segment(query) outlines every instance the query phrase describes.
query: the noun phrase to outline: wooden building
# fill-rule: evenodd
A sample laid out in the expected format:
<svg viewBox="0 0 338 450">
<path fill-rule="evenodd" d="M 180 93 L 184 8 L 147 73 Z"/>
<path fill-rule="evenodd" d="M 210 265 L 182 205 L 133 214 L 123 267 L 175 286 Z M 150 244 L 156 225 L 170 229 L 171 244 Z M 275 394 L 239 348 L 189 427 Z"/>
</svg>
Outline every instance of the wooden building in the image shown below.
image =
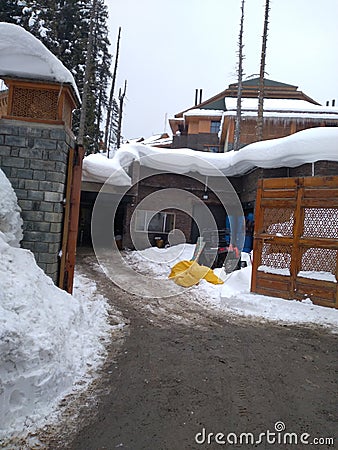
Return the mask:
<svg viewBox="0 0 338 450">
<path fill-rule="evenodd" d="M 168 119 L 173 133 L 173 148 L 181 148 L 185 147 L 202 151 L 225 152 L 233 149 L 237 109 L 237 97 L 238 83 L 233 83 L 225 90 L 211 98 L 176 114 L 174 118 Z M 283 137 L 308 128 L 323 126 L 338 126 L 338 110 L 331 106 L 323 106 L 302 92 L 295 86 L 266 79 L 264 85 L 264 117 L 263 140 Z M 256 141 L 256 128 L 258 101 L 259 78 L 243 81 L 242 102 L 241 135 L 240 143 L 241 147 Z"/>
</svg>

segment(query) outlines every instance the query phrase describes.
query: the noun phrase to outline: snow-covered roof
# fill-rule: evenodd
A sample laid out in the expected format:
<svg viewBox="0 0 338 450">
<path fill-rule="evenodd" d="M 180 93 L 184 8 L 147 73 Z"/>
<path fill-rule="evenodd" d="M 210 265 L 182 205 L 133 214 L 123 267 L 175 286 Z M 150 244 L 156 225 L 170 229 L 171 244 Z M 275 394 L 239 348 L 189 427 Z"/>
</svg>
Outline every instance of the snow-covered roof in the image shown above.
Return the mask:
<svg viewBox="0 0 338 450">
<path fill-rule="evenodd" d="M 278 99 L 266 98 L 264 101 L 264 117 L 270 117 L 284 119 L 288 118 L 301 119 L 318 119 L 329 120 L 331 119 L 338 120 L 338 108 L 327 106 L 316 105 L 306 100 L 288 99 Z M 189 117 L 214 117 L 233 116 L 237 114 L 237 98 L 233 97 L 224 97 L 225 110 L 207 109 L 191 109 L 183 113 L 183 118 L 175 118 L 170 120 L 179 121 L 183 121 Z M 241 117 L 248 117 L 257 116 L 258 106 L 258 98 L 242 98 L 241 107 L 242 110 Z"/>
<path fill-rule="evenodd" d="M 195 116 L 209 116 L 222 117 L 222 116 L 224 112 L 223 110 L 202 109 L 201 109 L 192 109 L 184 113 L 184 117 Z"/>
<path fill-rule="evenodd" d="M 150 137 L 143 140 L 142 143 L 144 145 L 156 146 L 159 145 L 170 145 L 172 142 L 172 137 L 171 137 L 166 133 L 161 133 L 163 134 L 154 135 Z"/>
<path fill-rule="evenodd" d="M 295 119 L 303 121 L 314 119 L 329 120 L 333 120 L 338 121 L 338 112 L 328 113 L 320 113 L 294 112 L 286 112 L 272 111 L 264 112 L 264 118 L 273 118 L 277 121 L 282 121 L 288 119 Z M 248 117 L 257 119 L 257 112 L 251 111 L 243 111 L 241 115 L 242 119 Z M 233 116 L 237 113 L 233 111 L 224 111 L 224 117 L 230 116 L 234 117 Z"/>
<path fill-rule="evenodd" d="M 276 99 L 266 98 L 264 101 L 264 116 L 266 112 L 283 112 L 306 113 L 315 113 L 334 114 L 338 115 L 338 108 L 316 105 L 305 100 L 285 99 Z M 243 98 L 241 105 L 243 111 L 252 111 L 257 113 L 258 107 L 258 99 L 254 98 Z M 227 111 L 237 111 L 237 98 L 231 97 L 224 98 Z"/>
<path fill-rule="evenodd" d="M 50 81 L 62 84 L 70 84 L 73 88 L 79 102 L 81 102 L 80 96 L 73 76 L 69 70 L 62 64 L 60 60 L 47 49 L 38 39 L 21 27 L 17 25 L 3 22 L 0 22 L 0 77 L 7 77 L 20 78 L 44 81 Z"/>
<path fill-rule="evenodd" d="M 220 172 L 226 176 L 237 176 L 242 175 L 255 167 L 264 168 L 293 167 L 322 160 L 338 161 L 338 128 L 332 127 L 318 127 L 301 131 L 287 137 L 257 142 L 249 145 L 237 151 L 232 151 L 225 153 L 213 153 L 197 151 L 189 149 L 161 149 L 139 144 L 126 144 L 119 149 L 111 160 L 99 154 L 90 155 L 83 160 L 83 181 L 106 182 L 113 185 L 122 186 L 131 186 L 131 180 L 124 168 L 128 167 L 134 160 L 139 161 L 141 165 L 154 169 L 179 174 L 194 172 L 207 176 L 220 176 Z"/>
</svg>

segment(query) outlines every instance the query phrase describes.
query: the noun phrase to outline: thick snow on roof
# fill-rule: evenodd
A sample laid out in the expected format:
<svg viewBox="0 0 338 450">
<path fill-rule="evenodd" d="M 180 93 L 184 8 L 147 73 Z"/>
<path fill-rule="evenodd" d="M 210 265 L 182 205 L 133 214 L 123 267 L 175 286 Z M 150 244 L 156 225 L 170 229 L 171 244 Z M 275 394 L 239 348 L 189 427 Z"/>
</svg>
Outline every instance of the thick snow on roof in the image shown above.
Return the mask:
<svg viewBox="0 0 338 450">
<path fill-rule="evenodd" d="M 226 176 L 235 176 L 242 175 L 255 167 L 264 168 L 293 167 L 322 160 L 338 161 L 338 128 L 332 127 L 321 127 L 304 130 L 283 138 L 268 140 L 254 143 L 247 146 L 238 151 L 233 151 L 225 153 L 217 153 L 202 152 L 189 149 L 161 149 L 139 144 L 126 144 L 119 149 L 111 160 L 99 154 L 91 155 L 84 159 L 83 168 L 83 181 L 107 182 L 113 185 L 128 186 L 132 183 L 130 177 L 122 167 L 128 167 L 135 160 L 139 161 L 141 165 L 158 170 L 180 174 L 191 172 L 197 172 L 202 175 L 209 176 L 220 176 L 220 172 Z"/>
<path fill-rule="evenodd" d="M 193 116 L 211 116 L 220 117 L 222 116 L 224 112 L 223 110 L 203 109 L 191 109 L 184 113 L 184 117 Z"/>
<path fill-rule="evenodd" d="M 288 99 L 275 99 L 266 98 L 264 101 L 264 116 L 266 112 L 273 112 L 277 111 L 284 112 L 299 112 L 322 113 L 327 113 L 325 114 L 333 113 L 338 114 L 338 108 L 335 108 L 327 106 L 321 106 L 308 102 L 304 100 Z M 258 106 L 258 98 L 242 98 L 242 110 L 246 111 L 251 110 L 257 112 Z M 231 97 L 225 97 L 225 103 L 227 111 L 233 110 L 237 111 L 237 98 Z"/>
<path fill-rule="evenodd" d="M 270 117 L 277 121 L 281 121 L 292 118 L 301 121 L 307 121 L 311 119 L 331 120 L 338 120 L 338 112 L 326 113 L 318 113 L 300 112 L 302 111 L 296 112 L 291 112 L 269 111 L 264 112 L 264 117 L 266 118 Z M 247 117 L 253 118 L 251 117 L 257 118 L 257 111 L 244 110 L 242 113 L 242 118 Z M 237 112 L 233 111 L 225 111 L 223 116 L 235 116 Z"/>
<path fill-rule="evenodd" d="M 71 84 L 80 102 L 80 96 L 74 79 L 71 73 L 38 39 L 21 27 L 17 25 L 3 22 L 0 22 L 0 77 L 10 77 L 51 81 L 62 84 L 63 83 Z"/>
</svg>

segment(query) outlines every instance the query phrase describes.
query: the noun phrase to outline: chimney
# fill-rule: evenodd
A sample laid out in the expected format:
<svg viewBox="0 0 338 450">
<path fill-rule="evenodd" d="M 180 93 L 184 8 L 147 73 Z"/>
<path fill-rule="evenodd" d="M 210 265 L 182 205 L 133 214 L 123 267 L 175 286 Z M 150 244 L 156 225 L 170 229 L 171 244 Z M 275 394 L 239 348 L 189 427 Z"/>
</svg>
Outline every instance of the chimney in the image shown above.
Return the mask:
<svg viewBox="0 0 338 450">
<path fill-rule="evenodd" d="M 329 101 L 326 101 L 326 106 L 329 106 Z"/>
<path fill-rule="evenodd" d="M 198 103 L 198 89 L 196 89 L 195 92 L 195 107 Z"/>
<path fill-rule="evenodd" d="M 335 104 L 335 99 L 333 99 L 332 101 L 332 105 L 334 108 Z"/>
<path fill-rule="evenodd" d="M 200 89 L 199 94 L 199 103 L 202 103 L 202 89 Z"/>
</svg>

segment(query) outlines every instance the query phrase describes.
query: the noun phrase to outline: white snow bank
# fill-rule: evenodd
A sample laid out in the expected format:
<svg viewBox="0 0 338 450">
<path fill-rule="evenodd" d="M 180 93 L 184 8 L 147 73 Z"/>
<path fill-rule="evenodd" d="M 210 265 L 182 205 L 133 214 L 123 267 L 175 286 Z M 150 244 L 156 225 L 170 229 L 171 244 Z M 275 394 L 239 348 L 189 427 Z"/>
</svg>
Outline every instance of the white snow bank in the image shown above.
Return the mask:
<svg viewBox="0 0 338 450">
<path fill-rule="evenodd" d="M 71 84 L 76 94 L 80 102 L 80 96 L 74 78 L 70 71 L 34 36 L 23 28 L 17 25 L 3 22 L 0 22 L 0 77 L 14 77 L 53 81 L 59 83 L 66 83 Z"/>
<path fill-rule="evenodd" d="M 141 272 L 146 270 L 153 276 L 159 278 L 167 278 L 172 267 L 177 263 L 183 260 L 191 260 L 194 252 L 195 246 L 194 244 L 188 244 L 187 243 L 165 248 L 150 247 L 146 249 L 138 251 L 133 251 L 124 255 L 129 265 L 138 267 Z"/>
<path fill-rule="evenodd" d="M 161 149 L 139 144 L 125 144 L 116 153 L 112 161 L 100 155 L 92 155 L 84 159 L 84 181 L 106 182 L 110 175 L 114 174 L 108 182 L 113 184 L 129 186 L 131 182 L 130 177 L 125 177 L 120 171 L 121 166 L 128 167 L 133 160 L 139 161 L 141 165 L 154 169 L 180 174 L 191 172 L 196 172 L 206 176 L 231 176 L 242 175 L 256 167 L 264 168 L 293 167 L 322 160 L 338 161 L 338 127 L 320 127 L 303 130 L 287 137 L 256 142 L 236 151 L 224 153 L 217 153 L 202 152 L 189 149 Z"/>
<path fill-rule="evenodd" d="M 96 286 L 82 279 L 83 288 L 75 287 L 75 297 L 57 288 L 52 281 L 37 265 L 33 255 L 30 251 L 14 247 L 18 245 L 21 238 L 21 220 L 15 194 L 8 180 L 0 169 L 0 253 L 1 257 L 0 274 L 0 439 L 9 437 L 12 433 L 17 435 L 41 425 L 60 399 L 74 387 L 74 383 L 84 377 L 89 377 L 88 370 L 97 366 L 102 360 L 105 351 L 102 339 L 107 336 L 110 330 L 107 320 L 108 303 L 101 297 L 92 300 Z"/>
<path fill-rule="evenodd" d="M 316 305 L 315 306 L 309 298 L 303 301 L 289 300 L 250 293 L 252 265 L 245 268 L 231 273 L 226 280 L 224 285 L 218 288 L 219 292 L 219 297 L 215 296 L 214 289 L 210 285 L 203 284 L 203 293 L 206 299 L 210 296 L 211 301 L 221 309 L 235 314 L 278 322 L 299 323 L 309 323 L 324 326 L 338 330 L 338 311 L 335 309 Z"/>
<path fill-rule="evenodd" d="M 17 203 L 16 196 L 11 184 L 1 169 L 0 170 L 0 238 L 1 238 L 10 245 L 14 247 L 19 247 L 19 244 L 22 239 L 22 220 L 20 214 L 21 211 Z"/>
<path fill-rule="evenodd" d="M 108 332 L 106 303 L 102 300 L 96 301 L 77 299 L 56 287 L 53 283 L 36 264 L 32 252 L 23 249 L 10 247 L 0 236 L 1 265 L 0 270 L 0 406 L 0 437 L 21 432 L 29 425 L 38 426 L 50 412 L 60 398 L 70 390 L 75 382 L 85 375 L 89 368 L 100 363 L 104 350 L 101 338 Z"/>
</svg>

